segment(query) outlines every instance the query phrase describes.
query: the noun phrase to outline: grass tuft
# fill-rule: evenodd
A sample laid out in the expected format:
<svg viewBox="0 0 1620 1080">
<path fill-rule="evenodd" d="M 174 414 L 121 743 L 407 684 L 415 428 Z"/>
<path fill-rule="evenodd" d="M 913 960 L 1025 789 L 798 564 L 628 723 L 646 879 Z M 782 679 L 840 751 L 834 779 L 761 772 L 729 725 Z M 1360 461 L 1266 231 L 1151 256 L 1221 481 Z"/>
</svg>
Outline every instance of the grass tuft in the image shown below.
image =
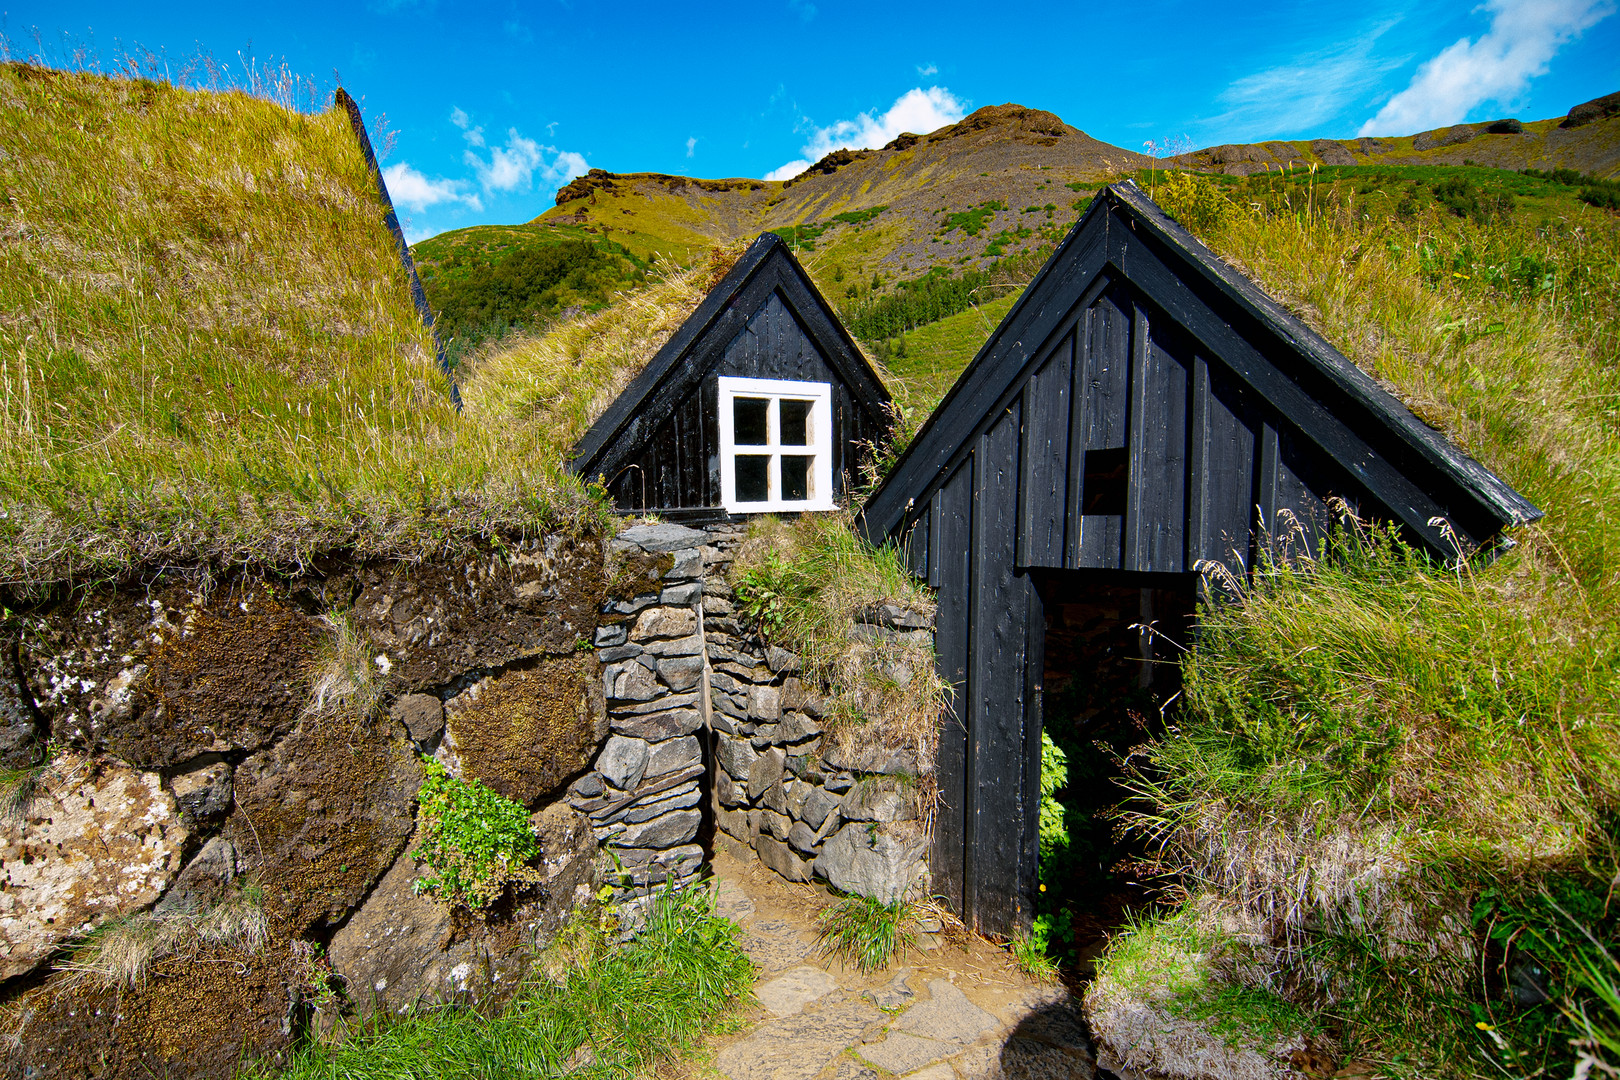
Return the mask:
<svg viewBox="0 0 1620 1080">
<path fill-rule="evenodd" d="M 826 907 L 817 915 L 822 951 L 834 956 L 866 973 L 885 969 L 907 950 L 915 948 L 917 913 L 914 907 L 902 899 L 887 903 L 872 897 L 847 896 Z"/>
</svg>

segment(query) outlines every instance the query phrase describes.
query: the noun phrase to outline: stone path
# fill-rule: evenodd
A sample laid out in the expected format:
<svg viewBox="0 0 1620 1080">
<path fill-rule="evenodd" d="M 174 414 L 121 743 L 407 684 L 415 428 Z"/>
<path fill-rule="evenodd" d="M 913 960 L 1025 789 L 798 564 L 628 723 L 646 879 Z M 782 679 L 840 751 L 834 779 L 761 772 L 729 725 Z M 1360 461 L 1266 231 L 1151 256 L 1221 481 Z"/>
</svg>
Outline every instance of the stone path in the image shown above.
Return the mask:
<svg viewBox="0 0 1620 1080">
<path fill-rule="evenodd" d="M 714 864 L 718 910 L 743 926 L 742 944 L 760 967 L 753 1027 L 719 1044 L 715 1067 L 728 1080 L 878 1080 L 891 1075 L 913 1080 L 1095 1080 L 1097 1072 L 1077 1003 L 1063 987 L 1033 983 L 1017 971 L 1004 951 L 976 940 L 965 951 L 925 933 L 921 949 L 903 957 L 888 971 L 864 975 L 817 950 L 814 915 L 831 898 L 822 887 L 789 884 L 758 864 L 718 853 Z"/>
</svg>

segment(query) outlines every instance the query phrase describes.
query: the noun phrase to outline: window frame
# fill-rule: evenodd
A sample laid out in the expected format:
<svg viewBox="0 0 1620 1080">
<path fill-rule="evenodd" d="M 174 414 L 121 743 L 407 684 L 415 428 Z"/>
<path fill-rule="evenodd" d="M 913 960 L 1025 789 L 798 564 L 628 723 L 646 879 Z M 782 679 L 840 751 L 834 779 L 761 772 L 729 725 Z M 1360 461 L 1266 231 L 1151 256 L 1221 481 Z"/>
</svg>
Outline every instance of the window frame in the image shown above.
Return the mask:
<svg viewBox="0 0 1620 1080">
<path fill-rule="evenodd" d="M 830 510 L 834 508 L 832 485 L 832 388 L 830 383 L 718 376 L 718 415 L 720 442 L 721 502 L 726 511 L 738 514 Z M 734 400 L 738 398 L 766 398 L 772 402 L 767 408 L 767 443 L 763 446 L 747 444 L 739 448 L 735 442 Z M 762 502 L 742 502 L 736 498 L 736 457 L 738 453 L 770 456 L 767 474 L 772 497 Z M 785 500 L 780 498 L 781 458 L 785 453 L 812 457 L 809 479 L 813 497 L 807 500 Z M 784 446 L 780 441 L 780 401 L 784 399 L 810 402 L 807 430 L 808 444 L 804 446 Z"/>
</svg>

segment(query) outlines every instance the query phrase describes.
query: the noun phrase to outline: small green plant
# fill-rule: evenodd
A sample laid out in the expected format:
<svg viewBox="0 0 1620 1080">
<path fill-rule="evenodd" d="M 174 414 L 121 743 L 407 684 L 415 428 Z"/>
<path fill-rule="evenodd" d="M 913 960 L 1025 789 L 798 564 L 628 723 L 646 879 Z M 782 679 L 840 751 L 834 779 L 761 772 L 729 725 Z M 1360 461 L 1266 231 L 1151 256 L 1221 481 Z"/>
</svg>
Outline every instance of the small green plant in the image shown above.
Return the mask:
<svg viewBox="0 0 1620 1080">
<path fill-rule="evenodd" d="M 509 885 L 537 883 L 538 875 L 527 863 L 539 854 L 539 847 L 525 807 L 494 792 L 478 781 L 453 778 L 438 760 L 424 758 L 426 777 L 418 795 L 421 837 L 412 855 L 428 867 L 413 883 L 413 891 L 473 910 L 483 909 L 501 896 Z"/>
<path fill-rule="evenodd" d="M 819 913 L 820 942 L 823 953 L 839 956 L 845 963 L 852 963 L 863 973 L 887 968 L 899 954 L 916 946 L 916 912 L 913 906 L 901 899 L 888 903 L 869 897 L 849 895 Z"/>
<path fill-rule="evenodd" d="M 1016 935 L 1009 943 L 1008 947 L 1018 968 L 1031 978 L 1042 981 L 1049 981 L 1055 979 L 1058 973 L 1058 964 L 1047 955 L 1044 942 L 1038 928 L 1037 933 Z"/>
<path fill-rule="evenodd" d="M 735 589 L 743 617 L 755 627 L 763 638 L 770 640 L 780 634 L 790 606 L 803 601 L 812 589 L 800 572 L 775 552 L 769 552 L 759 564 L 749 567 L 740 574 Z"/>
<path fill-rule="evenodd" d="M 1155 200 L 1169 215 L 1188 228 L 1201 231 L 1218 227 L 1230 216 L 1234 208 L 1232 203 L 1215 184 L 1203 177 L 1179 171 L 1168 173 L 1155 195 Z"/>
</svg>

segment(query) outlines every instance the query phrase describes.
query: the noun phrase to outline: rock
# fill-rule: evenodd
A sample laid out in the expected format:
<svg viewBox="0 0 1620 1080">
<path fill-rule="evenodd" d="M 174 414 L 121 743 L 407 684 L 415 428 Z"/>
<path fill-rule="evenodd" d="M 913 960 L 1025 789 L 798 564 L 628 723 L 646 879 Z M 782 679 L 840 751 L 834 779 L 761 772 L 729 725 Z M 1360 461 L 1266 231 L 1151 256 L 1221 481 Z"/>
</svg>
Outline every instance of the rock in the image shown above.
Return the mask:
<svg viewBox="0 0 1620 1080">
<path fill-rule="evenodd" d="M 892 1074 L 909 1073 L 944 1058 L 959 1050 L 958 1046 L 896 1031 L 890 1033 L 880 1042 L 862 1047 L 860 1052 L 863 1058 Z"/>
<path fill-rule="evenodd" d="M 696 810 L 676 810 L 652 819 L 629 825 L 624 832 L 613 839 L 613 844 L 619 847 L 664 849 L 683 844 L 691 840 L 696 834 L 701 818 L 700 812 Z"/>
<path fill-rule="evenodd" d="M 916 815 L 911 798 L 904 792 L 896 789 L 891 781 L 887 783 L 865 780 L 854 785 L 845 795 L 839 805 L 839 812 L 846 821 L 865 821 L 888 822 L 914 819 Z"/>
<path fill-rule="evenodd" d="M 219 761 L 176 776 L 170 781 L 170 789 L 188 827 L 193 831 L 222 819 L 230 810 L 233 798 L 232 791 L 233 771 L 228 762 Z"/>
<path fill-rule="evenodd" d="M 637 786 L 644 775 L 649 755 L 649 744 L 640 739 L 614 735 L 606 743 L 596 761 L 595 768 L 609 783 L 622 790 L 628 790 Z"/>
<path fill-rule="evenodd" d="M 698 629 L 697 614 L 688 608 L 674 607 L 654 607 L 640 614 L 631 635 L 634 640 L 643 642 L 656 638 L 681 638 L 694 634 Z"/>
<path fill-rule="evenodd" d="M 1326 164 L 1332 166 L 1351 166 L 1357 163 L 1355 157 L 1343 144 L 1333 140 L 1325 139 L 1316 139 L 1311 144 L 1311 150 Z"/>
<path fill-rule="evenodd" d="M 697 686 L 702 678 L 704 667 L 703 658 L 699 655 L 658 659 L 658 674 L 673 691 L 682 692 L 690 690 Z"/>
<path fill-rule="evenodd" d="M 797 745 L 822 733 L 824 729 L 819 722 L 800 710 L 784 711 L 781 723 L 781 736 L 785 743 Z"/>
<path fill-rule="evenodd" d="M 154 911 L 160 914 L 196 914 L 208 910 L 230 895 L 230 888 L 238 874 L 237 852 L 233 843 L 224 837 L 213 837 L 180 873 L 174 884 L 156 905 Z"/>
<path fill-rule="evenodd" d="M 1414 150 L 1421 151 L 1465 143 L 1473 139 L 1477 131 L 1472 125 L 1460 124 L 1443 129 L 1437 129 L 1419 134 L 1414 139 L 1413 146 Z"/>
<path fill-rule="evenodd" d="M 837 982 L 827 971 L 811 966 L 799 966 L 755 987 L 754 994 L 766 1008 L 778 1017 L 792 1015 L 801 1011 L 808 1004 L 837 989 Z"/>
<path fill-rule="evenodd" d="M 1574 106 L 1563 120 L 1558 127 L 1567 129 L 1583 126 L 1594 121 L 1620 114 L 1620 91 Z"/>
<path fill-rule="evenodd" d="M 780 687 L 756 685 L 750 688 L 748 710 L 750 719 L 763 722 L 772 722 L 780 720 L 782 712 Z"/>
<path fill-rule="evenodd" d="M 688 607 L 694 605 L 702 595 L 703 588 L 700 582 L 692 582 L 684 584 L 672 585 L 663 589 L 658 599 L 661 604 L 680 607 Z"/>
<path fill-rule="evenodd" d="M 887 985 L 868 992 L 869 998 L 880 1008 L 887 1010 L 898 1009 L 914 998 L 915 994 L 908 981 L 910 976 L 914 974 L 914 968 L 904 967 L 897 970 Z"/>
<path fill-rule="evenodd" d="M 696 736 L 686 736 L 656 743 L 651 746 L 644 775 L 648 779 L 659 777 L 702 761 L 701 744 Z"/>
<path fill-rule="evenodd" d="M 717 771 L 715 779 L 715 788 L 718 799 L 721 805 L 731 807 L 746 802 L 746 791 L 742 786 L 733 781 L 729 773 L 722 769 Z"/>
<path fill-rule="evenodd" d="M 448 684 L 460 673 L 475 669 L 498 670 L 524 658 L 572 654 L 579 638 L 595 633 L 605 590 L 603 548 L 599 541 L 551 534 L 534 543 L 446 563 L 380 561 L 367 565 L 359 574 L 361 589 L 351 611 L 358 630 L 391 660 L 391 680 L 408 692 Z"/>
<path fill-rule="evenodd" d="M 480 679 L 446 703 L 446 728 L 453 737 L 463 771 L 505 797 L 531 807 L 552 799 L 569 778 L 587 767 L 598 745 L 608 734 L 605 706 L 595 689 L 594 660 L 584 653 L 561 657 L 550 657 Z"/>
<path fill-rule="evenodd" d="M 817 845 L 813 830 L 802 821 L 794 821 L 790 829 L 788 839 L 789 844 L 798 851 L 812 858 L 817 854 Z"/>
<path fill-rule="evenodd" d="M 891 750 L 878 746 L 863 746 L 847 750 L 836 742 L 823 755 L 824 760 L 831 769 L 856 773 L 917 776 L 917 761 L 913 752 L 906 750 Z"/>
<path fill-rule="evenodd" d="M 745 922 L 753 917 L 757 908 L 751 897 L 733 881 L 714 878 L 714 901 L 716 914 L 737 923 Z"/>
<path fill-rule="evenodd" d="M 424 747 L 433 744 L 443 732 L 445 724 L 445 711 L 443 702 L 434 694 L 407 694 L 396 700 L 390 710 L 392 717 L 404 726 L 413 741 Z"/>
<path fill-rule="evenodd" d="M 811 880 L 811 864 L 793 853 L 787 845 L 772 837 L 761 835 L 755 840 L 755 848 L 758 854 L 759 861 L 789 881 L 800 882 Z"/>
<path fill-rule="evenodd" d="M 65 753 L 42 773 L 19 826 L 0 831 L 0 982 L 33 970 L 65 941 L 82 935 L 101 924 L 152 904 L 178 875 L 188 832 L 173 798 L 163 790 L 159 775 Z"/>
<path fill-rule="evenodd" d="M 654 743 L 694 733 L 702 728 L 702 717 L 696 709 L 684 708 L 630 716 L 614 716 L 611 721 L 612 730 L 617 733 L 646 740 Z"/>
<path fill-rule="evenodd" d="M 730 1080 L 811 1080 L 849 1045 L 858 1041 L 863 1032 L 883 1015 L 867 1003 L 857 998 L 845 998 L 762 1025 L 746 1037 L 723 1049 L 716 1058 L 716 1066 Z"/>
<path fill-rule="evenodd" d="M 662 523 L 650 525 L 638 525 L 621 531 L 616 538 L 618 542 L 633 544 L 646 551 L 664 553 L 699 548 L 707 539 L 703 532 L 670 523 Z"/>
<path fill-rule="evenodd" d="M 765 654 L 767 664 L 772 672 L 781 675 L 798 675 L 802 670 L 802 665 L 798 656 L 788 650 L 773 646 L 768 646 Z"/>
<path fill-rule="evenodd" d="M 847 823 L 826 840 L 814 865 L 814 872 L 842 891 L 870 897 L 889 903 L 902 898 L 927 873 L 923 860 L 927 845 L 919 830 L 900 825 L 874 827 L 860 823 Z"/>
<path fill-rule="evenodd" d="M 1524 129 L 1522 122 L 1516 119 L 1502 119 L 1489 123 L 1484 130 L 1486 134 L 1522 134 Z"/>
<path fill-rule="evenodd" d="M 746 780 L 750 775 L 752 766 L 759 756 L 745 739 L 722 735 L 717 740 L 716 756 L 719 764 L 735 780 Z"/>
<path fill-rule="evenodd" d="M 623 702 L 615 703 L 612 710 L 614 717 L 625 717 L 643 715 L 649 713 L 695 706 L 698 700 L 698 695 L 694 693 L 669 695 L 653 700 L 627 703 Z"/>
<path fill-rule="evenodd" d="M 693 634 L 686 637 L 656 640 L 647 643 L 643 651 L 652 656 L 701 656 L 703 649 L 703 637 L 699 634 Z"/>
<path fill-rule="evenodd" d="M 593 642 L 598 648 L 618 646 L 625 644 L 628 638 L 628 630 L 622 625 L 623 624 L 598 627 L 594 634 Z"/>
<path fill-rule="evenodd" d="M 673 551 L 674 562 L 664 576 L 666 580 L 675 581 L 700 578 L 703 572 L 703 558 L 701 548 L 684 548 Z"/>
<path fill-rule="evenodd" d="M 413 748 L 403 740 L 389 737 L 384 724 L 367 725 L 310 717 L 270 749 L 245 759 L 234 774 L 235 804 L 224 834 L 234 843 L 244 870 L 256 873 L 264 889 L 265 909 L 273 924 L 292 936 L 339 923 L 391 866 L 414 829 L 414 800 L 423 775 Z"/>
<path fill-rule="evenodd" d="M 650 820 L 671 810 L 688 809 L 697 806 L 701 797 L 701 792 L 696 782 L 692 782 L 659 793 L 655 796 L 638 802 L 626 810 L 622 820 L 634 824 Z"/>
<path fill-rule="evenodd" d="M 759 817 L 761 825 L 761 830 L 780 840 L 786 841 L 790 833 L 792 821 L 783 814 L 772 810 L 762 808 L 754 811 Z"/>
<path fill-rule="evenodd" d="M 753 834 L 750 826 L 748 814 L 743 810 L 720 809 L 717 813 L 717 823 L 725 832 L 746 844 L 751 844 Z"/>
<path fill-rule="evenodd" d="M 632 660 L 611 665 L 604 669 L 602 676 L 605 695 L 611 702 L 647 702 L 661 697 L 665 692 L 665 688 L 658 681 L 654 673 L 644 666 Z"/>
<path fill-rule="evenodd" d="M 604 791 L 603 781 L 599 773 L 593 771 L 579 778 L 571 785 L 570 790 L 574 796 L 589 799 L 601 796 Z"/>
<path fill-rule="evenodd" d="M 780 784 L 785 766 L 785 753 L 779 748 L 771 748 L 758 755 L 748 766 L 747 779 L 747 789 L 750 800 L 758 801 L 769 787 Z"/>
<path fill-rule="evenodd" d="M 803 804 L 802 818 L 811 828 L 819 828 L 832 810 L 840 804 L 840 800 L 821 786 L 813 785 Z"/>
<path fill-rule="evenodd" d="M 640 657 L 644 651 L 641 646 L 634 644 L 624 644 L 617 646 L 598 650 L 598 661 L 604 664 L 611 664 Z"/>
<path fill-rule="evenodd" d="M 1096 1062 L 1090 1053 L 1085 1038 L 1073 1044 L 1056 1045 L 1032 1039 L 1015 1036 L 1000 1046 L 993 1045 L 970 1048 L 954 1060 L 964 1080 L 1092 1080 L 1096 1075 Z M 1131 1070 L 1120 1066 L 1116 1076 L 1121 1080 L 1136 1076 Z"/>
<path fill-rule="evenodd" d="M 960 1047 L 972 1042 L 981 1035 L 997 1028 L 999 1023 L 995 1016 L 973 1004 L 959 988 L 946 979 L 940 978 L 928 982 L 930 999 L 912 1006 L 892 1024 L 894 1030 Z"/>
<path fill-rule="evenodd" d="M 762 752 L 780 741 L 780 724 L 776 723 L 757 724 L 750 740 L 752 745 Z"/>
<path fill-rule="evenodd" d="M 788 812 L 788 803 L 784 784 L 779 779 L 778 782 L 769 786 L 761 795 L 758 800 L 758 805 L 771 810 L 780 815 L 786 816 Z"/>
</svg>

